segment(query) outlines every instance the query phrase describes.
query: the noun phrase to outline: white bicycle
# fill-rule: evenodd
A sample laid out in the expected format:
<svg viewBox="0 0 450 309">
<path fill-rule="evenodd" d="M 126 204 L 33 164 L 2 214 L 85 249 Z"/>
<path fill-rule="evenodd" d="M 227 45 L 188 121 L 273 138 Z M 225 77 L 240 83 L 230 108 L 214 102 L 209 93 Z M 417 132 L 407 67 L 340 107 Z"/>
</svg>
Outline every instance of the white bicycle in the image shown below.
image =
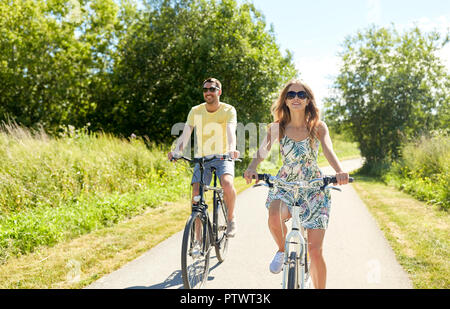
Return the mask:
<svg viewBox="0 0 450 309">
<path fill-rule="evenodd" d="M 307 289 L 312 287 L 312 285 L 309 268 L 310 264 L 308 249 L 307 234 L 302 226 L 303 222 L 307 221 L 311 214 L 308 204 L 306 208 L 302 208 L 298 203 L 301 191 L 305 194 L 307 189 L 319 190 L 332 189 L 340 191 L 342 189 L 329 184 L 337 184 L 336 176 L 326 176 L 308 181 L 304 181 L 288 182 L 278 177 L 267 174 L 258 174 L 258 179 L 264 181 L 265 183 L 255 185 L 252 187 L 262 186 L 275 187 L 280 187 L 287 191 L 293 192 L 295 202 L 292 208 L 292 226 L 290 231 L 285 240 L 285 257 L 283 271 L 283 278 L 282 285 L 283 289 Z M 305 211 L 310 211 L 301 222 L 300 215 L 303 215 Z M 322 186 L 312 186 L 316 183 L 322 183 Z M 353 178 L 349 177 L 349 182 L 353 182 Z M 303 199 L 307 201 L 307 197 Z"/>
</svg>

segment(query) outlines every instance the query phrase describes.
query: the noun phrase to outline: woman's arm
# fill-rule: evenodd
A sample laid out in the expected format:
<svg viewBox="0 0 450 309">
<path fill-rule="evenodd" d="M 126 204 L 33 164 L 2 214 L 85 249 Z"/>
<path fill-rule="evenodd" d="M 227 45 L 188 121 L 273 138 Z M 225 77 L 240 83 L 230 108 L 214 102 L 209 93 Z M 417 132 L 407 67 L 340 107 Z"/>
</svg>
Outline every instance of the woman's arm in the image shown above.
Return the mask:
<svg viewBox="0 0 450 309">
<path fill-rule="evenodd" d="M 332 143 L 327 125 L 324 122 L 320 121 L 317 130 L 318 138 L 321 143 L 323 152 L 325 157 L 336 172 L 336 176 L 339 185 L 346 184 L 348 183 L 348 179 L 349 177 L 348 173 L 344 172 L 340 163 L 333 149 Z"/>
<path fill-rule="evenodd" d="M 252 160 L 244 174 L 244 176 L 248 184 L 252 182 L 252 177 L 255 176 L 256 182 L 258 184 L 257 174 L 256 170 L 258 165 L 266 158 L 269 153 L 272 146 L 276 141 L 279 137 L 279 124 L 277 123 L 270 124 L 266 135 L 261 145 L 256 154 L 256 157 Z"/>
</svg>

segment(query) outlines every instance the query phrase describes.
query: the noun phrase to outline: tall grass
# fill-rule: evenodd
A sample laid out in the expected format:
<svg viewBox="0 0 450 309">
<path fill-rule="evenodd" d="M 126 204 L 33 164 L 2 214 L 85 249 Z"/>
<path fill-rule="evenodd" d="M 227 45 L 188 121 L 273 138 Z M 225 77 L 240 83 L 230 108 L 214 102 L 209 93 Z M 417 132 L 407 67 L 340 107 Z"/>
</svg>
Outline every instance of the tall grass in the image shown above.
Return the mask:
<svg viewBox="0 0 450 309">
<path fill-rule="evenodd" d="M 0 131 L 0 263 L 6 261 L 8 257 L 31 252 L 41 245 L 49 245 L 84 234 L 96 229 L 114 224 L 124 219 L 143 212 L 146 208 L 158 206 L 162 200 L 171 201 L 188 194 L 190 177 L 189 166 L 185 164 L 173 164 L 167 161 L 165 149 L 155 146 L 147 147 L 143 139 L 135 138 L 130 140 L 117 138 L 106 134 L 90 134 L 85 129 L 77 130 L 69 127 L 59 138 L 51 138 L 42 130 L 32 131 L 14 124 L 4 124 Z"/>
<path fill-rule="evenodd" d="M 447 134 L 439 133 L 433 136 L 423 137 L 416 142 L 406 143 L 402 149 L 402 159 L 393 164 L 390 171 L 385 177 L 386 181 L 392 183 L 402 190 L 412 195 L 418 199 L 437 206 L 441 209 L 448 211 L 450 207 L 450 138 Z"/>
</svg>

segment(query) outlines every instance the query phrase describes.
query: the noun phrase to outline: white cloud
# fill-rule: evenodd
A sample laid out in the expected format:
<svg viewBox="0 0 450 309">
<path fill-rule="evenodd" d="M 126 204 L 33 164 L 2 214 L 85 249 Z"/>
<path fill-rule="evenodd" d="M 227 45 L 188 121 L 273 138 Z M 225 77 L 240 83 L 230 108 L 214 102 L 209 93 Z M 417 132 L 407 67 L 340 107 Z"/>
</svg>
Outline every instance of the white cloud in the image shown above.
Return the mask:
<svg viewBox="0 0 450 309">
<path fill-rule="evenodd" d="M 340 58 L 332 55 L 324 55 L 326 56 L 301 57 L 295 62 L 296 67 L 300 73 L 300 78 L 311 87 L 316 98 L 316 102 L 319 108 L 323 109 L 323 99 L 331 94 L 330 89 L 333 83 L 334 78 L 339 74 L 339 68 Z"/>
</svg>

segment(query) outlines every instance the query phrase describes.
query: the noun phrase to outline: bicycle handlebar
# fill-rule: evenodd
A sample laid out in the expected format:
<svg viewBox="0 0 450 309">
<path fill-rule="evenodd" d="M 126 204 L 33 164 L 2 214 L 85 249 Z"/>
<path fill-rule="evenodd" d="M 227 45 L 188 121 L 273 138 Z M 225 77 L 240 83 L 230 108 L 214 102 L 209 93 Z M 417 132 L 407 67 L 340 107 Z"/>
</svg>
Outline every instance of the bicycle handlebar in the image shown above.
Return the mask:
<svg viewBox="0 0 450 309">
<path fill-rule="evenodd" d="M 179 159 L 183 159 L 189 162 L 194 163 L 206 163 L 215 159 L 230 161 L 236 161 L 241 162 L 242 160 L 238 158 L 235 159 L 231 158 L 231 156 L 227 154 L 221 154 L 219 155 L 211 155 L 192 159 L 184 156 L 180 156 L 174 155 L 170 161 L 178 160 Z"/>
<path fill-rule="evenodd" d="M 266 183 L 269 187 L 273 187 L 274 186 L 274 182 L 281 182 L 286 185 L 297 185 L 301 187 L 306 187 L 305 183 L 310 184 L 321 181 L 323 182 L 323 186 L 320 187 L 321 190 L 323 190 L 330 184 L 337 184 L 338 182 L 336 178 L 336 176 L 323 176 L 322 178 L 318 178 L 307 181 L 288 182 L 275 176 L 273 176 L 269 174 L 258 174 L 258 180 L 262 180 L 266 182 Z M 349 177 L 349 183 L 350 183 L 354 181 L 354 177 Z M 338 189 L 334 187 L 330 188 L 336 189 Z M 254 175 L 252 178 L 255 179 Z"/>
</svg>

